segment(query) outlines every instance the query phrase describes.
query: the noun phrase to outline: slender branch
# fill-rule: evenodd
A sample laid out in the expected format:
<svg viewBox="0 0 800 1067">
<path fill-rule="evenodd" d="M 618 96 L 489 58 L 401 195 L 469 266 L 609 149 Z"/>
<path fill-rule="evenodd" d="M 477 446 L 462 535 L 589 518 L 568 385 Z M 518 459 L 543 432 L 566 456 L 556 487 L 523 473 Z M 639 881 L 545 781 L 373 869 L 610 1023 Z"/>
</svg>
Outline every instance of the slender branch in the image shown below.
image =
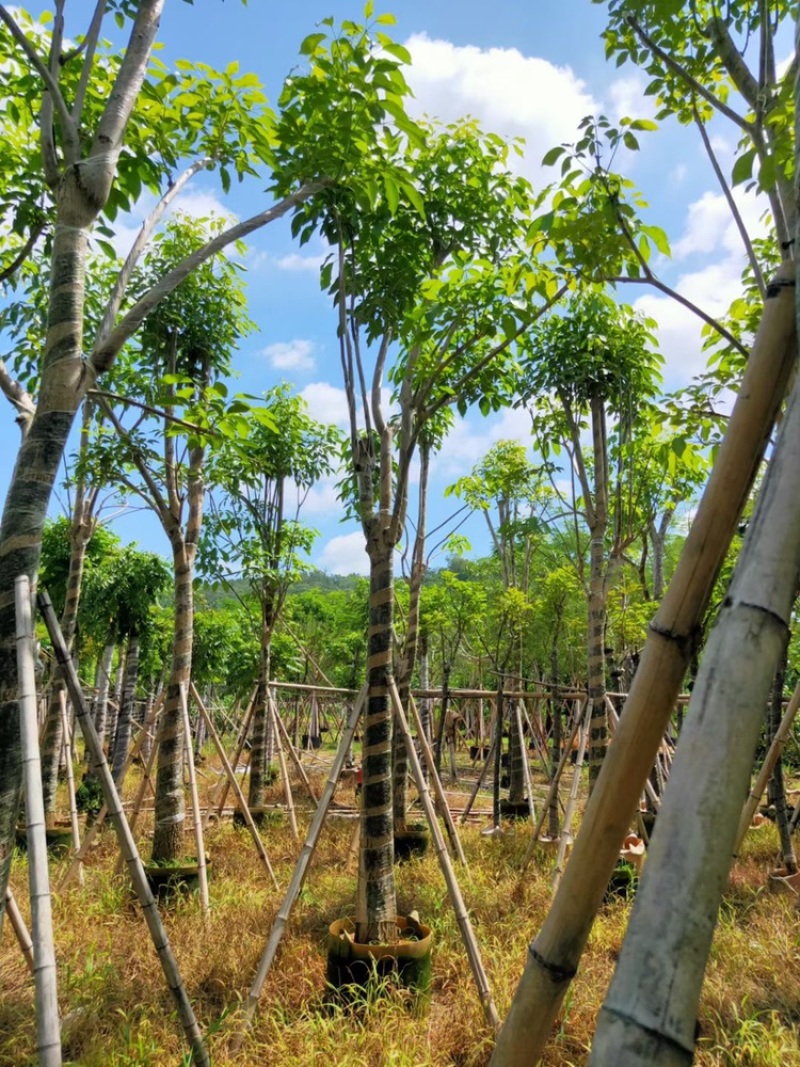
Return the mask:
<svg viewBox="0 0 800 1067">
<path fill-rule="evenodd" d="M 638 37 L 670 70 L 687 83 L 688 87 L 706 100 L 713 107 L 748 134 L 752 133 L 753 124 L 721 101 L 710 91 L 694 78 L 671 56 L 657 45 L 633 16 L 628 16 L 627 21 Z"/>
<path fill-rule="evenodd" d="M 25 438 L 36 411 L 36 407 L 31 396 L 18 381 L 11 376 L 4 361 L 0 358 L 0 389 L 8 400 L 17 411 L 16 421 L 20 427 L 23 439 Z"/>
<path fill-rule="evenodd" d="M 382 435 L 386 428 L 382 407 L 382 397 L 381 393 L 383 373 L 391 338 L 391 331 L 386 331 L 383 336 L 375 364 L 372 382 L 371 397 L 372 416 L 378 433 Z"/>
<path fill-rule="evenodd" d="M 93 348 L 90 362 L 97 376 L 108 370 L 126 341 L 134 334 L 148 314 L 186 278 L 198 267 L 228 246 L 281 217 L 330 183 L 326 181 L 308 182 L 269 209 L 249 219 L 231 226 L 206 244 L 189 255 L 170 271 L 130 308 L 106 338 L 98 338 Z"/>
<path fill-rule="evenodd" d="M 80 122 L 81 115 L 102 24 L 105 14 L 107 0 L 98 0 L 90 25 L 85 38 L 80 47 L 86 52 L 72 110 L 72 116 L 76 123 Z"/>
<path fill-rule="evenodd" d="M 707 35 L 715 47 L 718 57 L 730 76 L 737 89 L 756 115 L 762 114 L 763 110 L 759 104 L 760 90 L 759 83 L 750 70 L 738 50 L 724 21 L 719 16 L 709 20 L 707 27 Z"/>
<path fill-rule="evenodd" d="M 197 425 L 173 415 L 163 409 L 157 408 L 129 397 L 106 390 L 94 389 L 87 390 L 87 395 L 100 398 L 104 398 L 135 407 L 147 413 L 181 426 L 197 434 L 212 437 L 219 437 L 218 433 L 210 428 Z"/>
<path fill-rule="evenodd" d="M 704 124 L 701 119 L 694 100 L 692 106 L 693 117 L 705 149 L 743 243 L 755 279 L 763 301 L 766 297 L 766 285 L 751 242 L 742 218 L 734 199 L 729 185 L 720 166 Z"/>
<path fill-rule="evenodd" d="M 213 164 L 211 159 L 206 158 L 197 161 L 187 168 L 163 195 L 151 213 L 144 221 L 123 265 L 118 274 L 98 331 L 97 339 L 100 343 L 109 336 L 125 295 L 130 278 L 144 250 L 151 235 L 167 208 L 175 199 L 195 174 Z"/>
<path fill-rule="evenodd" d="M 129 488 L 157 510 L 163 524 L 167 524 L 165 520 L 174 518 L 155 480 L 146 465 L 139 449 L 131 442 L 128 432 L 117 417 L 113 409 L 103 394 L 99 393 L 97 397 L 99 404 L 106 414 L 120 438 L 127 443 L 127 447 L 132 460 L 151 495 L 147 497 L 143 490 L 137 487 L 123 475 L 119 477 Z"/>
<path fill-rule="evenodd" d="M 46 225 L 43 220 L 35 226 L 25 243 L 11 262 L 7 267 L 0 269 L 0 284 L 9 279 L 22 265 L 28 257 L 32 250 L 36 242 L 44 230 Z"/>
</svg>

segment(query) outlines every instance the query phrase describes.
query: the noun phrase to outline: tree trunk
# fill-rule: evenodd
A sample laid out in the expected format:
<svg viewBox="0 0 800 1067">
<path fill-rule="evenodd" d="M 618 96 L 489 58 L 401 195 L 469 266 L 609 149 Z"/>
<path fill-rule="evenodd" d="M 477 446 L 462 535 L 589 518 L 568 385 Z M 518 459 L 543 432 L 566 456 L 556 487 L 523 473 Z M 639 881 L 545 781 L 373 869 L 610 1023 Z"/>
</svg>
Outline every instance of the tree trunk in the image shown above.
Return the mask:
<svg viewBox="0 0 800 1067">
<path fill-rule="evenodd" d="M 248 797 L 248 805 L 250 809 L 263 807 L 265 800 L 265 790 L 267 785 L 268 755 L 267 733 L 270 717 L 268 713 L 268 690 L 271 666 L 271 639 L 272 631 L 265 618 L 266 607 L 262 605 L 262 640 L 257 695 L 253 711 L 250 756 L 250 775 Z"/>
<path fill-rule="evenodd" d="M 592 397 L 591 404 L 594 474 L 594 510 L 590 544 L 590 591 L 588 621 L 588 659 L 587 682 L 588 695 L 592 702 L 592 719 L 590 733 L 589 772 L 589 789 L 591 793 L 597 781 L 607 747 L 607 724 L 605 667 L 606 567 L 606 553 L 605 542 L 608 524 L 608 507 L 606 421 L 604 404 L 601 398 Z"/>
<path fill-rule="evenodd" d="M 127 651 L 125 659 L 125 676 L 117 723 L 113 754 L 112 776 L 118 790 L 122 791 L 122 774 L 125 764 L 130 741 L 133 712 L 138 675 L 140 644 L 138 635 L 133 633 L 128 637 Z"/>
<path fill-rule="evenodd" d="M 155 863 L 183 859 L 183 842 L 185 811 L 183 784 L 184 735 L 181 686 L 187 693 L 190 681 L 193 635 L 193 575 L 194 549 L 176 539 L 173 547 L 175 592 L 174 640 L 170 679 L 166 691 L 158 736 L 158 753 L 155 806 L 155 823 L 152 858 Z"/>
<path fill-rule="evenodd" d="M 561 701 L 558 694 L 558 690 L 554 688 L 551 700 L 552 732 L 551 754 L 551 792 L 548 817 L 548 835 L 555 840 L 559 834 L 559 800 L 557 776 L 561 759 L 562 731 Z M 559 670 L 558 643 L 555 639 L 551 649 L 551 676 L 554 687 L 558 684 Z"/>
<path fill-rule="evenodd" d="M 427 691 L 430 686 L 428 639 L 426 634 L 422 633 L 419 640 L 420 656 L 419 681 L 421 690 Z M 431 705 L 429 697 L 421 697 L 419 703 L 419 712 L 424 734 L 430 744 L 432 740 Z M 423 774 L 427 781 L 428 773 L 427 763 L 423 763 Z"/>
<path fill-rule="evenodd" d="M 357 916 L 355 938 L 358 943 L 393 943 L 397 939 L 393 849 L 392 785 L 391 772 L 392 718 L 388 681 L 391 671 L 391 648 L 393 617 L 393 547 L 385 544 L 382 530 L 370 531 L 368 546 L 370 561 L 370 594 L 367 672 L 368 694 L 363 736 L 363 779 L 359 877 L 363 882 L 363 898 L 366 904 L 366 914 Z"/>
<path fill-rule="evenodd" d="M 115 749 L 126 669 L 126 644 L 121 642 L 118 648 L 118 655 L 114 686 L 114 694 L 108 716 L 106 731 L 108 754 L 111 758 Z"/>
<path fill-rule="evenodd" d="M 779 752 L 768 786 L 767 801 L 770 806 L 774 806 L 776 822 L 778 828 L 784 867 L 789 875 L 797 872 L 797 862 L 789 826 L 789 814 L 787 808 L 782 756 Z M 788 646 L 783 660 L 775 676 L 769 713 L 768 750 L 779 730 L 783 714 L 783 693 L 788 654 Z"/>
<path fill-rule="evenodd" d="M 108 644 L 104 648 L 102 657 L 98 666 L 96 701 L 94 711 L 94 725 L 101 744 L 103 744 L 106 738 L 108 719 L 108 699 L 113 658 L 115 650 L 115 644 Z"/>
</svg>

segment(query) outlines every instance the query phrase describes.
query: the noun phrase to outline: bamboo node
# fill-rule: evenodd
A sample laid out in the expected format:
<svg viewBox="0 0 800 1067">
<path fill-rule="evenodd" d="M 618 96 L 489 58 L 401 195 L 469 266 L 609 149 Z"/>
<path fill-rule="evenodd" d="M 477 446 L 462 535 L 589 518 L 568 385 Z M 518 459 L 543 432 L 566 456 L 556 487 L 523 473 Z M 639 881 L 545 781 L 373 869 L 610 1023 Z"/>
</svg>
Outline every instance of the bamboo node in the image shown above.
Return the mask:
<svg viewBox="0 0 800 1067">
<path fill-rule="evenodd" d="M 564 967 L 546 960 L 536 949 L 533 943 L 529 947 L 529 954 L 536 964 L 545 971 L 552 980 L 557 983 L 569 982 L 577 975 L 577 968 L 572 968 Z"/>
</svg>

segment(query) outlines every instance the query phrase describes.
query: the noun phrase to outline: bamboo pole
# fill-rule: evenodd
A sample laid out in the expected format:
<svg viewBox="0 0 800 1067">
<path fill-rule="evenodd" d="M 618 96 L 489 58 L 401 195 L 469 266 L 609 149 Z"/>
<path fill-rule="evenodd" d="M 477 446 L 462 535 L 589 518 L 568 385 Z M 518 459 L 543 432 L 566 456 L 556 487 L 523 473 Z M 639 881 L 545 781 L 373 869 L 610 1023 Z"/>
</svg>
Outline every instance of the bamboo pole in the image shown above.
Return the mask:
<svg viewBox="0 0 800 1067">
<path fill-rule="evenodd" d="M 722 895 L 730 869 L 742 811 L 741 797 L 750 783 L 754 756 L 775 674 L 784 659 L 800 575 L 800 383 L 795 383 L 733 576 L 704 652 L 670 779 L 614 977 L 599 1017 L 591 1064 L 625 1063 L 626 1067 L 659 1067 L 693 1060 L 700 992 Z"/>
<path fill-rule="evenodd" d="M 59 701 L 65 762 L 67 779 L 68 795 L 73 845 L 76 856 L 80 851 L 81 843 L 75 794 L 74 773 L 72 758 L 72 746 L 66 706 L 66 691 L 61 687 L 59 694 Z M 83 867 L 79 860 L 78 871 L 78 881 L 80 885 L 84 884 Z"/>
<path fill-rule="evenodd" d="M 63 889 L 75 874 L 100 830 L 108 813 L 107 805 L 103 803 L 97 817 L 86 833 L 80 848 L 73 858 L 58 887 L 59 892 Z M 130 750 L 121 775 L 123 780 L 130 765 L 140 750 L 145 739 L 163 703 L 163 690 L 156 699 L 147 717 Z"/>
<path fill-rule="evenodd" d="M 692 654 L 698 628 L 709 603 L 713 587 L 762 460 L 796 360 L 796 339 L 793 263 L 783 262 L 768 288 L 763 315 L 715 463 L 694 518 L 673 577 L 649 630 L 647 640 L 629 693 L 617 737 L 607 751 L 602 771 L 588 803 L 560 889 L 526 959 L 525 969 L 491 1062 L 492 1067 L 522 1067 L 539 1059 L 577 967 L 640 794 L 666 728 Z"/>
<path fill-rule="evenodd" d="M 264 983 L 269 973 L 293 907 L 301 891 L 317 846 L 321 830 L 347 754 L 353 739 L 367 695 L 366 685 L 361 691 L 354 705 L 347 727 L 340 740 L 334 761 L 296 864 L 291 881 L 279 909 L 247 998 L 244 1002 L 240 1019 L 241 1025 L 234 1043 L 235 1049 L 240 1046 L 245 1033 L 250 1027 Z"/>
<path fill-rule="evenodd" d="M 258 690 L 257 686 L 252 695 L 242 723 L 241 732 L 237 744 L 233 760 L 228 762 L 235 771 L 245 745 L 255 707 Z M 227 797 L 228 791 L 232 780 L 228 777 L 222 789 L 220 799 L 217 804 L 216 809 L 217 817 L 221 816 Z M 193 687 L 193 697 L 197 701 L 199 697 L 195 688 Z M 207 711 L 205 719 L 208 724 L 209 715 Z"/>
<path fill-rule="evenodd" d="M 307 774 L 280 714 L 279 710 L 276 705 L 276 720 L 278 727 L 291 758 L 294 764 L 310 798 L 315 805 L 319 802 L 315 794 Z"/>
<path fill-rule="evenodd" d="M 77 674 L 64 642 L 50 599 L 46 592 L 39 591 L 38 603 L 43 616 L 77 716 L 93 766 L 93 770 L 100 780 L 106 804 L 123 854 L 167 983 L 175 1001 L 178 1015 L 197 1067 L 211 1067 L 210 1057 L 183 983 L 166 931 L 157 908 L 132 834 L 122 808 L 121 802 L 96 731 L 87 707 Z"/>
<path fill-rule="evenodd" d="M 573 841 L 571 825 L 577 803 L 580 779 L 580 774 L 589 737 L 592 714 L 593 699 L 589 698 L 586 703 L 586 709 L 584 721 L 580 737 L 570 794 L 564 814 L 556 861 L 551 878 L 551 889 L 556 892 L 564 870 L 564 863 L 569 847 Z"/>
<path fill-rule="evenodd" d="M 786 711 L 765 758 L 756 781 L 751 790 L 745 804 L 739 824 L 733 858 L 738 857 L 744 838 L 777 761 L 784 747 L 794 720 L 800 707 L 800 682 L 794 691 Z"/>
<path fill-rule="evenodd" d="M 279 888 L 275 874 L 264 845 L 233 769 L 209 713 L 206 709 L 194 682 L 190 682 L 192 696 L 204 720 L 210 736 L 216 748 L 228 780 L 231 786 L 259 855 L 273 883 L 275 889 Z"/>
<path fill-rule="evenodd" d="M 207 920 L 209 911 L 209 900 L 208 881 L 202 820 L 195 768 L 192 734 L 188 708 L 187 690 L 185 684 L 180 684 L 180 696 L 185 742 L 185 750 L 192 806 L 193 822 L 197 856 L 199 888 L 202 914 Z"/>
<path fill-rule="evenodd" d="M 285 757 L 285 753 L 282 738 L 277 723 L 278 713 L 271 693 L 268 688 L 267 692 L 268 712 L 272 720 L 279 766 L 285 793 L 290 827 L 294 842 L 299 843 L 299 836 L 292 790 Z"/>
<path fill-rule="evenodd" d="M 7 887 L 5 895 L 5 906 L 11 925 L 31 974 L 35 976 L 35 968 L 33 944 L 11 888 Z"/>
<path fill-rule="evenodd" d="M 644 782 L 643 795 L 648 797 L 657 811 L 660 807 L 661 801 L 660 797 L 654 788 L 648 774 Z M 611 701 L 606 696 L 606 702 L 611 733 L 615 736 L 620 722 L 620 717 Z M 656 761 L 658 757 L 656 754 Z"/>
<path fill-rule="evenodd" d="M 396 721 L 402 732 L 416 785 L 427 819 L 434 842 L 435 848 L 468 957 L 486 1020 L 495 1033 L 499 1030 L 500 1022 L 482 962 L 480 952 L 448 853 L 445 842 L 422 770 L 394 679 L 390 675 L 388 683 Z"/>
<path fill-rule="evenodd" d="M 60 1025 L 45 826 L 45 819 L 38 737 L 38 727 L 33 648 L 34 627 L 32 618 L 30 584 L 26 574 L 15 580 L 16 642 L 21 743 L 24 778 L 32 936 L 33 941 L 37 1056 L 40 1067 L 61 1067 L 62 1062 Z"/>
<path fill-rule="evenodd" d="M 572 729 L 561 756 L 556 773 L 550 784 L 548 795 L 537 822 L 529 845 L 520 868 L 520 875 L 524 872 L 534 854 L 546 818 L 552 801 L 572 750 L 572 746 L 582 723 L 588 698 L 584 698 L 581 702 L 574 717 Z"/>
<path fill-rule="evenodd" d="M 486 776 L 490 764 L 493 760 L 497 738 L 493 737 L 489 750 L 484 760 L 483 765 L 460 819 L 463 825 L 469 815 L 476 798 Z"/>
<path fill-rule="evenodd" d="M 154 737 L 146 762 L 142 767 L 143 775 L 129 815 L 127 819 L 131 835 L 134 833 L 139 817 L 142 812 L 145 794 L 149 785 L 153 793 L 151 775 L 156 759 L 159 748 L 158 737 Z M 123 868 L 125 861 L 124 853 L 121 853 L 115 866 L 115 873 L 119 873 Z"/>
<path fill-rule="evenodd" d="M 409 695 L 409 702 L 415 722 L 420 745 L 441 811 L 455 856 L 467 871 L 468 865 L 466 859 L 440 778 L 435 765 L 435 758 L 423 728 L 421 718 L 413 696 Z"/>
<path fill-rule="evenodd" d="M 534 826 L 536 821 L 533 792 L 533 785 L 528 758 L 528 754 L 524 735 L 521 711 L 518 700 L 515 704 L 515 714 L 516 724 L 522 756 L 525 785 L 528 796 L 528 804 L 530 820 Z"/>
</svg>

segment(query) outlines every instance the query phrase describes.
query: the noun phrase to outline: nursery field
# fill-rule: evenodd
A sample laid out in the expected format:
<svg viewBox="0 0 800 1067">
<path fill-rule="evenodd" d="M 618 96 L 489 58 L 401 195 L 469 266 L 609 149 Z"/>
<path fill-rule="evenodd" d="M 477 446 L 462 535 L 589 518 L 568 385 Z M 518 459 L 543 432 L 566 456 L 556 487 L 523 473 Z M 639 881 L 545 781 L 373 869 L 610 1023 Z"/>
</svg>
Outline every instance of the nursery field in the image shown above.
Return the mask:
<svg viewBox="0 0 800 1067">
<path fill-rule="evenodd" d="M 216 1066 L 338 1064 L 344 1067 L 421 1067 L 425 1065 L 483 1067 L 493 1048 L 434 851 L 396 865 L 398 912 L 416 911 L 434 930 L 433 974 L 430 1004 L 411 1006 L 405 992 L 385 986 L 368 991 L 347 1009 L 333 1003 L 325 983 L 325 949 L 329 922 L 352 913 L 357 874 L 353 778 L 339 785 L 306 881 L 263 992 L 255 1022 L 238 1051 L 233 1052 L 237 1005 L 245 998 L 299 851 L 289 832 L 280 782 L 270 787 L 266 800 L 277 809 L 260 831 L 281 888 L 272 888 L 246 830 L 235 826 L 229 813 L 211 823 L 205 841 L 210 858 L 210 914 L 205 922 L 196 893 L 161 909 L 186 985 Z M 90 851 L 82 887 L 76 879 L 53 895 L 54 933 L 65 1062 L 92 1067 L 132 1067 L 185 1062 L 185 1047 L 168 990 L 125 874 L 114 874 L 119 850 L 109 827 Z M 798 923 L 794 900 L 765 889 L 766 874 L 779 860 L 776 829 L 768 822 L 749 833 L 725 894 L 701 1002 L 696 1063 L 702 1066 L 787 1067 L 799 1066 L 800 984 Z M 521 877 L 518 869 L 531 837 L 529 822 L 504 822 L 502 836 L 481 836 L 491 819 L 485 813 L 459 828 L 470 870 L 456 870 L 501 1018 L 506 1015 L 531 937 L 544 919 L 551 897 L 552 855 L 540 850 Z M 601 908 L 579 971 L 543 1061 L 549 1067 L 584 1064 L 629 915 L 631 901 L 615 895 Z M 7 921 L 0 947 L 0 1066 L 35 1064 L 33 983 Z M 465 751 L 459 751 L 459 790 L 447 792 L 453 810 L 462 809 L 475 775 Z M 22 912 L 28 920 L 25 854 L 16 852 L 11 880 Z M 210 749 L 200 769 L 201 799 L 219 777 Z M 305 755 L 318 793 L 323 783 L 324 752 Z M 295 782 L 301 836 L 310 821 L 311 805 Z M 69 863 L 64 857 L 51 862 L 51 881 L 57 888 Z M 135 766 L 125 786 L 128 802 L 137 793 L 141 770 Z M 140 838 L 143 853 L 152 829 L 152 815 L 144 814 Z M 491 808 L 490 793 L 482 789 L 475 806 L 483 813 Z M 546 791 L 540 774 L 535 784 L 538 796 Z"/>
</svg>

